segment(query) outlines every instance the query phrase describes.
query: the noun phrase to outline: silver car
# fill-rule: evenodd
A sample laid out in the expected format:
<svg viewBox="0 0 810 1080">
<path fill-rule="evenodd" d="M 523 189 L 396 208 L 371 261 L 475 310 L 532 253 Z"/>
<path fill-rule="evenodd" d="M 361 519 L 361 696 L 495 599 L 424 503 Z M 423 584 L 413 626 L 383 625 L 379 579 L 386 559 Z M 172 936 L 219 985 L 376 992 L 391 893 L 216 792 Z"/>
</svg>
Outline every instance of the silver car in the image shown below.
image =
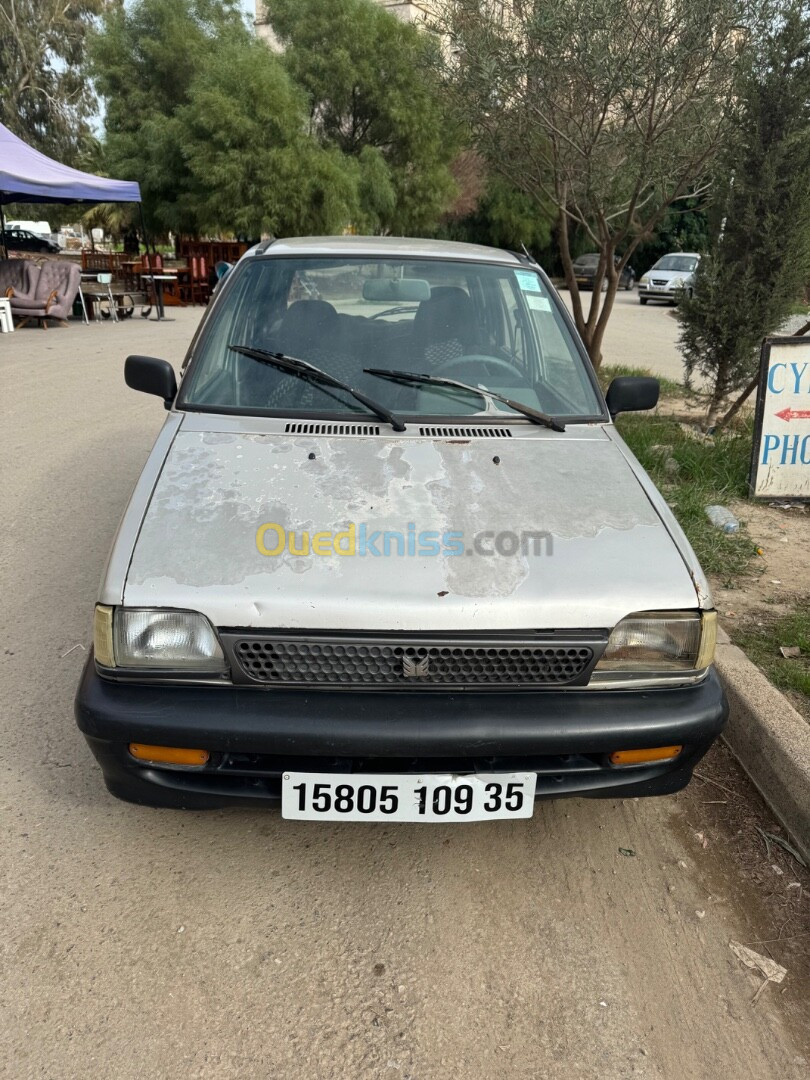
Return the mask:
<svg viewBox="0 0 810 1080">
<path fill-rule="evenodd" d="M 696 253 L 671 253 L 659 259 L 650 270 L 639 279 L 638 288 L 639 302 L 643 305 L 650 300 L 660 300 L 675 304 L 683 293 L 691 297 L 694 285 L 695 275 L 701 256 Z"/>
<path fill-rule="evenodd" d="M 617 412 L 654 407 L 659 385 L 649 378 L 617 378 L 604 398 L 574 326 L 544 272 L 528 257 L 477 246 L 408 239 L 341 237 L 269 241 L 248 252 L 223 281 L 190 347 L 179 386 L 166 360 L 129 356 L 124 374 L 130 387 L 162 397 L 168 415 L 114 540 L 95 611 L 94 648 L 77 692 L 76 715 L 113 795 L 159 807 L 218 807 L 233 803 L 280 804 L 285 817 L 321 820 L 466 821 L 531 816 L 537 797 L 661 795 L 681 788 L 724 724 L 727 703 L 712 667 L 716 619 L 704 574 L 671 512 L 613 426 Z"/>
</svg>

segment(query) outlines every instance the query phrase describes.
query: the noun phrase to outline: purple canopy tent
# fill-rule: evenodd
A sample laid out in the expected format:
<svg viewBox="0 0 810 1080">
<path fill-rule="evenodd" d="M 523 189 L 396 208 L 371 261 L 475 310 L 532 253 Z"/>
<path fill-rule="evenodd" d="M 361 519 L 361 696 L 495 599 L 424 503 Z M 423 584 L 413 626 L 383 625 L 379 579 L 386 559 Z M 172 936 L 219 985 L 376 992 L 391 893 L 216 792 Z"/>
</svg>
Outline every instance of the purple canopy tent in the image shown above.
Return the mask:
<svg viewBox="0 0 810 1080">
<path fill-rule="evenodd" d="M 29 203 L 58 202 L 70 203 L 77 202 L 95 203 L 106 202 L 141 202 L 140 190 L 137 182 L 108 179 L 71 168 L 49 158 L 26 143 L 0 123 L 0 237 L 5 255 L 5 226 L 3 203 L 19 201 Z M 144 229 L 144 243 L 148 245 Z M 143 216 L 141 208 L 141 222 L 143 228 Z"/>
<path fill-rule="evenodd" d="M 46 202 L 141 202 L 138 182 L 114 180 L 97 176 L 71 168 L 53 160 L 31 147 L 0 123 L 0 204 L 13 201 L 41 203 Z"/>
</svg>

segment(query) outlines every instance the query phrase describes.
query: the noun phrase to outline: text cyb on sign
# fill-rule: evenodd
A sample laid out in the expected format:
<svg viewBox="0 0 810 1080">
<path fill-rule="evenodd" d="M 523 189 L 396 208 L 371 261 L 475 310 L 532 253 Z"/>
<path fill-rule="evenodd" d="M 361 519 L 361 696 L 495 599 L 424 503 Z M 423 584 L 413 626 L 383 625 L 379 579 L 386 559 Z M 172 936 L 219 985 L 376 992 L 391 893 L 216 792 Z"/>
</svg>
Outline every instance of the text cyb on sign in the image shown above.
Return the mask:
<svg viewBox="0 0 810 1080">
<path fill-rule="evenodd" d="M 810 337 L 766 339 L 762 347 L 759 385 L 751 469 L 749 481 L 752 495 L 766 498 L 810 499 Z"/>
</svg>

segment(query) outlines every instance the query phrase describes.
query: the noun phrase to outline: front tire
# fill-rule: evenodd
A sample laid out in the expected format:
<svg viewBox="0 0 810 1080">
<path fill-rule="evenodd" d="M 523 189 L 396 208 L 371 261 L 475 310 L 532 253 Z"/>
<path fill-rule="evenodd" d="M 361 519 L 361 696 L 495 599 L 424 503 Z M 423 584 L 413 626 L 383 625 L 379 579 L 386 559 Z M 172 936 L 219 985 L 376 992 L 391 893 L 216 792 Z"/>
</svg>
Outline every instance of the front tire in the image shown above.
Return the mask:
<svg viewBox="0 0 810 1080">
<path fill-rule="evenodd" d="M 645 297 L 639 296 L 639 302 L 642 306 L 647 304 L 647 298 Z"/>
</svg>

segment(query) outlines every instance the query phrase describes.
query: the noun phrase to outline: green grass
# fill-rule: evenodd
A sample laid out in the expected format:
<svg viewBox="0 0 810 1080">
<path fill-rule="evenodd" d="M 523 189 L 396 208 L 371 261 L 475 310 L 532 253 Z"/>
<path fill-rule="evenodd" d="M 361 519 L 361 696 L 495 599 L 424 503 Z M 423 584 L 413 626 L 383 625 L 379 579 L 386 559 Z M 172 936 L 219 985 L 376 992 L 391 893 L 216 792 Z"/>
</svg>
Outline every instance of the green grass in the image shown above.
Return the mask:
<svg viewBox="0 0 810 1080">
<path fill-rule="evenodd" d="M 748 497 L 747 484 L 752 438 L 751 426 L 736 434 L 720 435 L 710 444 L 688 437 L 675 419 L 659 416 L 623 415 L 616 422 L 620 433 L 664 495 L 689 539 L 704 570 L 720 576 L 725 587 L 733 587 L 734 579 L 745 571 L 757 550 L 745 531 L 729 536 L 712 526 L 705 514 L 705 506 L 712 504 L 727 505 L 731 499 Z M 672 475 L 664 469 L 667 457 L 673 457 L 680 468 Z M 672 446 L 671 453 L 653 450 L 656 445 Z"/>
<path fill-rule="evenodd" d="M 657 378 L 660 384 L 662 397 L 683 396 L 687 391 L 683 385 L 672 380 L 655 375 L 648 369 L 623 365 L 607 365 L 603 364 L 597 373 L 600 384 L 604 393 L 613 378 L 620 376 L 651 376 Z"/>
<path fill-rule="evenodd" d="M 810 611 L 797 609 L 787 615 L 765 622 L 763 626 L 735 626 L 729 629 L 733 639 L 764 672 L 773 684 L 781 689 L 792 691 L 807 698 L 810 708 Z M 803 654 L 797 658 L 784 658 L 779 651 L 780 646 L 798 646 Z"/>
</svg>

